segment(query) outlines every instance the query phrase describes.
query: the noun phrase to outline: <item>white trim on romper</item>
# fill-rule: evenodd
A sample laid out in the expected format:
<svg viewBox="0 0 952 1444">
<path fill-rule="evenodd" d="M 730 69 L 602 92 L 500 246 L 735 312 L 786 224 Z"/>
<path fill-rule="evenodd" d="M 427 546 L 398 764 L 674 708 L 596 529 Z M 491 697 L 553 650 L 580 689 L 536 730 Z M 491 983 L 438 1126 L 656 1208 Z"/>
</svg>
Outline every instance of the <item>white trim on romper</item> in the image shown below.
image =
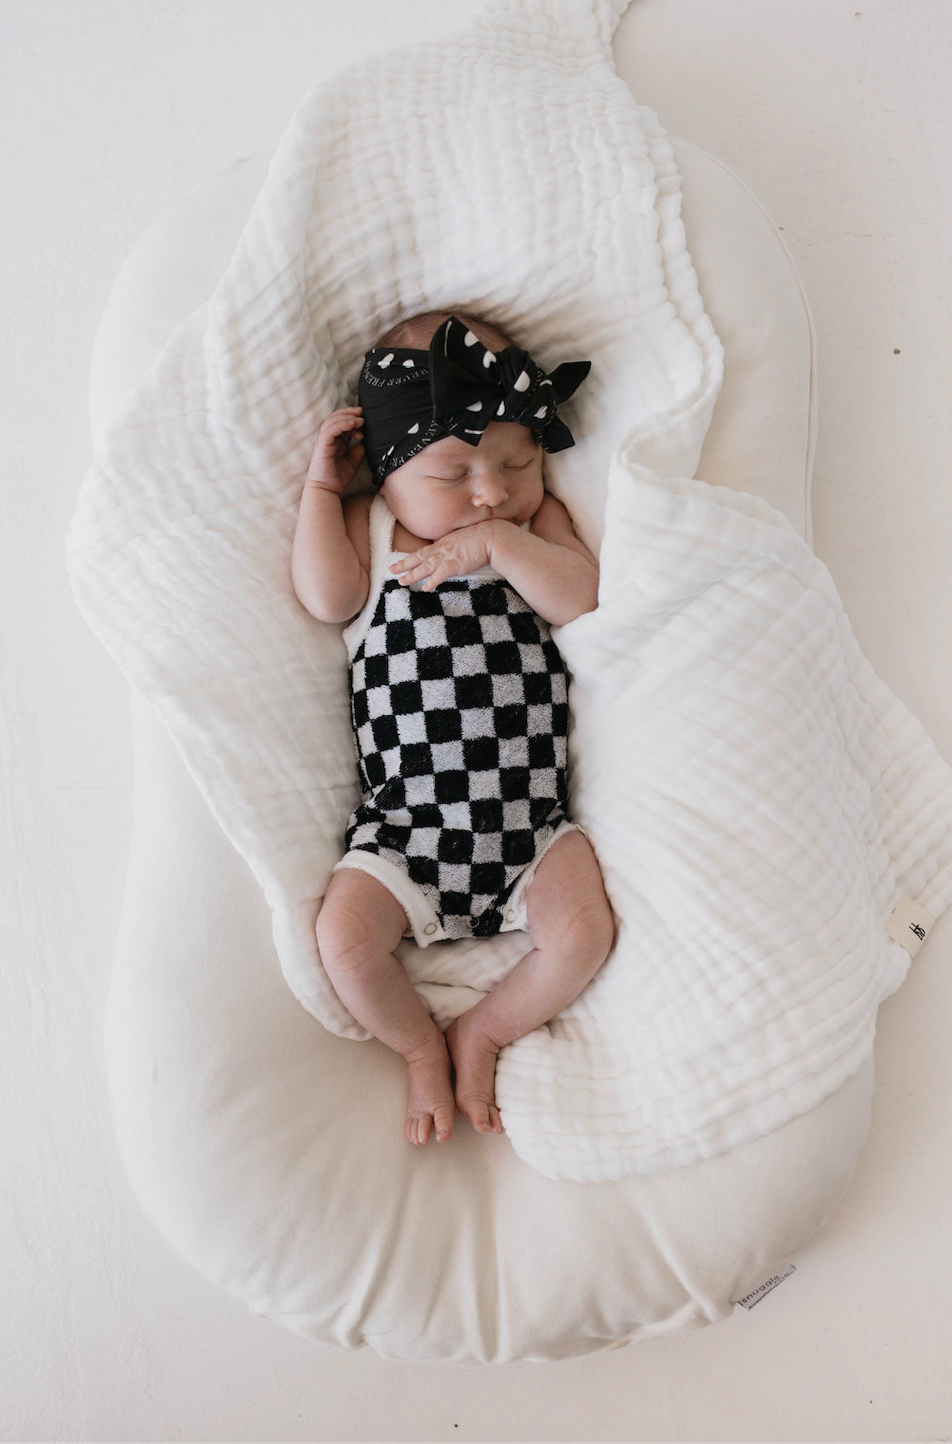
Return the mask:
<svg viewBox="0 0 952 1444">
<path fill-rule="evenodd" d="M 435 942 L 459 940 L 449 938 L 424 892 L 402 869 L 380 854 L 356 849 L 348 851 L 333 869 L 334 873 L 346 868 L 362 871 L 375 879 L 395 898 L 407 914 L 409 926 L 402 937 L 412 937 L 420 947 L 424 948 Z M 537 867 L 554 843 L 569 832 L 578 831 L 588 836 L 578 824 L 565 820 L 559 824 L 546 844 L 519 875 L 504 909 L 504 920 L 499 931 L 528 931 L 527 895 Z"/>
</svg>

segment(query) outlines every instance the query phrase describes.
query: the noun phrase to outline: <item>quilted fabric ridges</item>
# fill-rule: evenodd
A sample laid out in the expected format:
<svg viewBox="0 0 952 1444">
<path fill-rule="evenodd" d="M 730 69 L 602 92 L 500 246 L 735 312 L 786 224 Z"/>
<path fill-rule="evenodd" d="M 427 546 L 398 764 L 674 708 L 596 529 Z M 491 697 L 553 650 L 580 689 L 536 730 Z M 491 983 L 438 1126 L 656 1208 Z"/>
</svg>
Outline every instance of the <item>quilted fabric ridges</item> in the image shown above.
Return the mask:
<svg viewBox="0 0 952 1444">
<path fill-rule="evenodd" d="M 952 903 L 952 769 L 862 656 L 829 574 L 782 515 L 760 500 L 693 480 L 663 480 L 622 455 L 615 459 L 606 530 L 614 547 L 603 569 L 600 607 L 556 633 L 575 680 L 571 761 L 578 819 L 593 838 L 620 921 L 617 949 L 586 993 L 545 1030 L 513 1045 L 499 1061 L 508 1130 L 521 1154 L 552 1177 L 607 1178 L 695 1163 L 778 1127 L 840 1088 L 870 1053 L 878 1005 L 907 975 L 909 955 L 882 926 L 899 896 L 912 895 L 937 918 Z M 547 1120 L 544 1143 L 535 1136 L 538 1118 Z"/>
</svg>

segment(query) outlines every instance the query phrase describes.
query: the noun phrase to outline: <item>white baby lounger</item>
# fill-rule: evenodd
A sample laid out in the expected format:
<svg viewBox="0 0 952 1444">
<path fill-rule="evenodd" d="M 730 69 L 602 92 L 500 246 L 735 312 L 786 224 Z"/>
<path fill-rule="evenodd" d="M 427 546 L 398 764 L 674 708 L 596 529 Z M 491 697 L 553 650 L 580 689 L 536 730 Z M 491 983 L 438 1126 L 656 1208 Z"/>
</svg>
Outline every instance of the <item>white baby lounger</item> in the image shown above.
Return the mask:
<svg viewBox="0 0 952 1444">
<path fill-rule="evenodd" d="M 530 1167 L 508 1138 L 477 1136 L 460 1120 L 451 1143 L 413 1151 L 403 1140 L 404 1064 L 375 1041 L 358 1045 L 308 1016 L 320 1006 L 301 981 L 297 1003 L 274 960 L 275 942 L 291 982 L 289 926 L 272 928 L 277 879 L 208 806 L 230 754 L 211 749 L 204 722 L 180 708 L 173 741 L 152 704 L 161 700 L 131 641 L 110 645 L 132 678 L 136 766 L 135 826 L 107 1020 L 107 1054 L 118 1136 L 128 1176 L 144 1208 L 178 1254 L 255 1311 L 321 1343 L 419 1361 L 557 1359 L 722 1319 L 827 1219 L 849 1181 L 868 1126 L 872 1073 L 869 1050 L 857 1045 L 836 1084 L 814 1097 L 792 1075 L 776 1090 L 786 1106 L 733 1133 L 714 1116 L 698 1152 L 679 1139 L 685 1161 L 662 1168 L 656 1139 L 642 1155 L 627 1136 L 601 1153 L 623 1160 L 603 1182 L 544 1176 L 549 1154 Z M 743 524 L 765 525 L 757 493 L 808 538 L 814 376 L 809 317 L 792 264 L 773 226 L 736 178 L 682 140 L 669 153 L 655 132 L 651 152 L 666 285 L 654 298 L 662 329 L 643 333 L 667 365 L 668 393 L 640 397 L 640 454 L 672 479 L 697 471 L 709 483 L 748 495 Z M 192 197 L 144 238 L 118 280 L 97 341 L 92 388 L 96 445 L 109 455 L 111 427 L 165 342 L 216 289 L 265 177 L 265 161 L 240 162 Z M 328 397 L 373 335 L 354 310 L 328 338 L 316 316 L 324 390 L 305 417 L 288 401 L 267 419 L 298 465 Z M 200 410 L 227 410 L 231 377 L 249 363 L 235 335 L 206 374 L 171 349 L 151 395 L 167 405 L 178 385 Z M 582 55 L 587 44 L 606 46 L 621 6 L 524 2 L 488 11 L 528 25 L 538 54 L 555 12 Z M 227 470 L 219 471 L 226 545 L 241 554 L 248 515 L 292 517 L 302 471 L 274 488 L 242 489 Z M 201 505 L 164 518 L 156 490 L 157 515 L 137 511 L 142 538 L 162 526 L 185 577 L 204 533 Z M 439 304 L 450 298 L 437 267 L 422 268 L 414 288 L 404 275 L 387 315 L 404 310 L 411 295 Z M 694 278 L 679 229 L 677 170 L 682 179 L 684 223 L 706 310 L 725 348 L 724 382 L 710 423 L 720 377 L 717 338 L 684 281 Z M 569 276 L 560 276 L 547 348 L 584 333 L 565 300 Z M 482 276 L 485 309 L 520 319 L 507 295 L 503 273 Z M 244 440 L 248 474 L 267 476 L 273 463 L 262 433 Z M 174 627 L 152 618 L 152 644 L 181 664 Z M 196 607 L 191 638 L 198 654 L 204 628 L 225 645 L 234 641 Z M 293 265 L 275 252 L 270 284 L 291 291 Z M 452 1009 L 459 983 L 429 984 L 433 1006 Z M 659 494 L 667 508 L 695 506 L 690 483 Z M 568 502 L 585 509 L 578 473 L 558 476 Z M 563 1129 L 553 1168 L 572 1153 L 572 1129 Z M 283 184 L 306 189 L 286 150 Z M 600 450 L 579 445 L 578 465 L 597 466 Z M 480 300 L 475 252 L 465 297 Z M 74 535 L 74 581 L 89 542 Z M 289 772 L 287 796 L 307 788 L 308 777 Z M 243 420 L 233 410 L 221 431 L 239 435 Z M 681 329 L 665 338 L 674 295 Z M 90 582 L 80 583 L 84 610 L 95 613 Z M 603 361 L 616 341 L 599 322 Z M 303 377 L 296 403 L 315 385 L 315 370 Z M 263 382 L 254 406 L 274 404 Z M 211 308 L 228 308 L 227 285 Z"/>
</svg>

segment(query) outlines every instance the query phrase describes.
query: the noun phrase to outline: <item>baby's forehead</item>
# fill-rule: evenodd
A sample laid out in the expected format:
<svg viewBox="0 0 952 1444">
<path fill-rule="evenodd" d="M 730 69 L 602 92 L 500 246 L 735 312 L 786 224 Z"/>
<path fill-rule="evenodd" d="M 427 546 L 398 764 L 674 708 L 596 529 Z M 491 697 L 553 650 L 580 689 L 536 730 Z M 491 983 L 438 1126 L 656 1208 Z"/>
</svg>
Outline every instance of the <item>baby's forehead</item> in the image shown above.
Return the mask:
<svg viewBox="0 0 952 1444">
<path fill-rule="evenodd" d="M 428 444 L 419 454 L 424 457 L 466 462 L 471 461 L 475 449 L 493 450 L 533 450 L 541 443 L 529 428 L 518 423 L 490 422 L 481 438 L 476 449 L 458 437 L 450 435 Z"/>
</svg>

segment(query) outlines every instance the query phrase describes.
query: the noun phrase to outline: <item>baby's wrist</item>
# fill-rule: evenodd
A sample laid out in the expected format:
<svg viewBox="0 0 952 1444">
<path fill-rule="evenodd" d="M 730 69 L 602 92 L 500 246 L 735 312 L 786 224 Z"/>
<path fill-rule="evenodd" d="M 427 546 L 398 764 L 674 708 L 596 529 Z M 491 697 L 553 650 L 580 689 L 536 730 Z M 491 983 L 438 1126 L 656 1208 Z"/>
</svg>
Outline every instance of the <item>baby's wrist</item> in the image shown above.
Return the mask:
<svg viewBox="0 0 952 1444">
<path fill-rule="evenodd" d="M 489 556 L 489 565 L 494 565 L 494 550 L 505 544 L 506 529 L 514 524 L 502 518 L 489 518 L 483 523 L 487 531 L 487 549 Z"/>
<path fill-rule="evenodd" d="M 341 500 L 341 490 L 339 485 L 329 483 L 316 476 L 307 476 L 305 484 L 307 489 L 313 493 L 322 493 L 332 497 L 339 501 Z"/>
</svg>

